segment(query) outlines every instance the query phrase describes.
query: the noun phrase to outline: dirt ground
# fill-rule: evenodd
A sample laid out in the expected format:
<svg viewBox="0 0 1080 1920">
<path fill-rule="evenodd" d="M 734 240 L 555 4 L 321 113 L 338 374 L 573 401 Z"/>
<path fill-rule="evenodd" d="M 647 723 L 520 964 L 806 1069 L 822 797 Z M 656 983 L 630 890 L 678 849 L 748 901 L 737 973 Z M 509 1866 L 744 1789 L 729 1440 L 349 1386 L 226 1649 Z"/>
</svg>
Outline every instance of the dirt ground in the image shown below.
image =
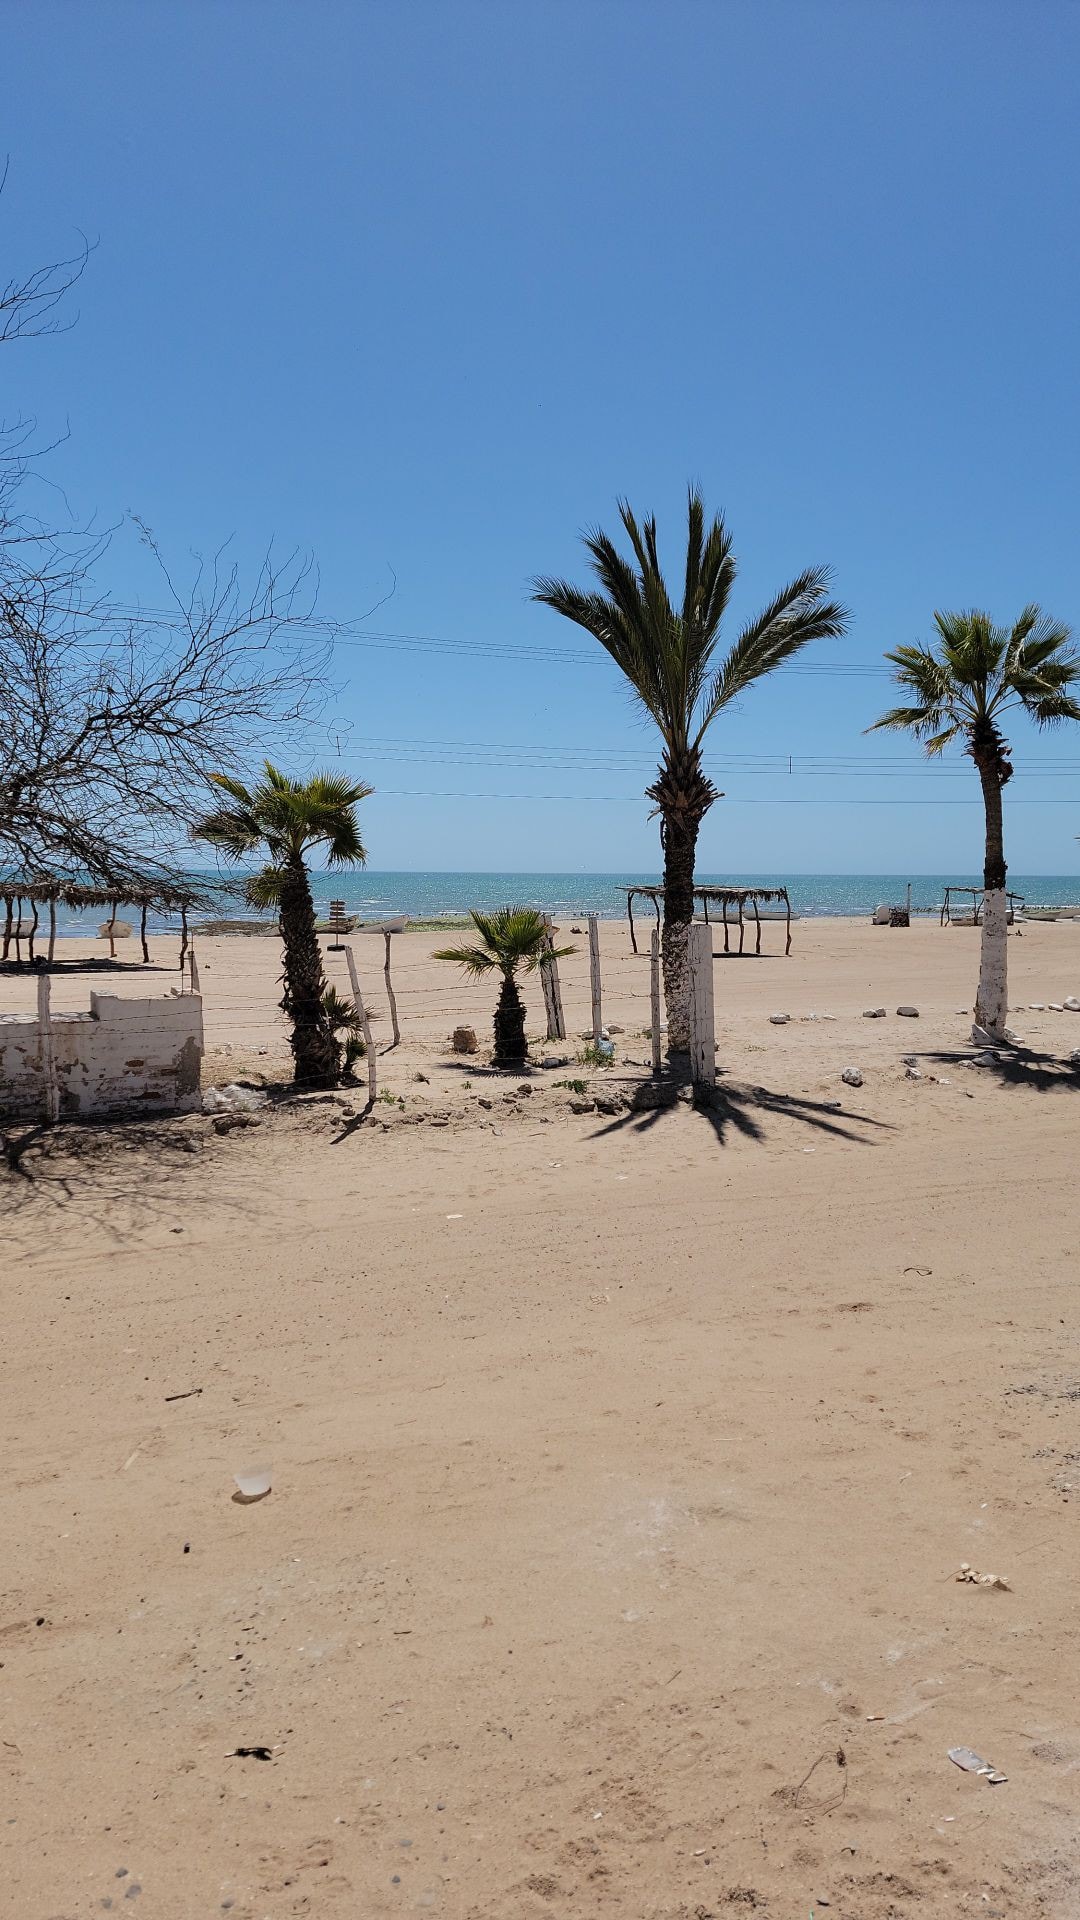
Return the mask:
<svg viewBox="0 0 1080 1920">
<path fill-rule="evenodd" d="M 140 1913 L 148 1920 L 339 1920 L 427 1912 L 471 1920 L 711 1920 L 755 1910 L 775 1920 L 918 1920 L 944 1914 L 1073 1920 L 1080 1911 L 1080 1653 L 1075 1629 L 1080 1471 L 1077 1154 L 1080 1018 L 1048 1007 L 1080 989 L 1080 924 L 1042 925 L 1009 940 L 1018 1053 L 986 1067 L 967 1064 L 977 936 L 971 930 L 799 922 L 790 960 L 771 926 L 761 960 L 716 960 L 718 1105 L 631 1111 L 626 1098 L 645 1077 L 648 971 L 618 926 L 604 927 L 605 1016 L 623 1029 L 609 1073 L 576 1062 L 588 1002 L 585 952 L 563 965 L 572 1066 L 508 1081 L 445 1046 L 457 1019 L 486 1028 L 492 995 L 427 958 L 441 937 L 410 932 L 394 944 L 404 1044 L 378 1061 L 383 1100 L 365 1121 L 363 1092 L 270 1101 L 260 1125 L 221 1136 L 203 1116 L 107 1127 L 18 1128 L 19 1168 L 0 1174 L 4 1295 L 1 1670 L 4 1773 L 0 1911 L 29 1920 Z M 288 1057 L 275 1003 L 276 943 L 224 939 L 199 944 L 211 1079 L 280 1079 Z M 73 967 L 56 977 L 54 1004 L 84 1006 L 88 989 L 162 993 L 171 980 L 153 967 L 94 977 Z M 356 938 L 356 953 L 387 1044 L 381 944 Z M 233 1499 L 236 1469 L 266 1461 L 274 1490 L 252 1505 Z M 995 1786 L 949 1762 L 966 1745 L 1008 1777 Z M 32 982 L 3 977 L 0 1007 L 32 1005 Z M 961 1562 L 1006 1578 L 1007 1590 L 956 1581 Z M 573 1112 L 578 1077 L 615 1112 Z"/>
</svg>

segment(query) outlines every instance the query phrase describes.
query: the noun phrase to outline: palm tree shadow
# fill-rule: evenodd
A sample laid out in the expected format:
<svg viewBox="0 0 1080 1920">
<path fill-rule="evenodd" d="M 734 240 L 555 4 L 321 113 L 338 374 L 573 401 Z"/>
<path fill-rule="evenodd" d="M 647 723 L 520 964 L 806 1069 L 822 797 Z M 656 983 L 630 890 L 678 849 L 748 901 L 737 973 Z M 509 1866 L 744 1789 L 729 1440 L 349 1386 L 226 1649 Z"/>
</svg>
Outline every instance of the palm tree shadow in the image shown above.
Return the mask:
<svg viewBox="0 0 1080 1920">
<path fill-rule="evenodd" d="M 764 1144 L 769 1136 L 758 1112 L 794 1119 L 814 1131 L 859 1144 L 874 1145 L 874 1133 L 892 1133 L 892 1126 L 865 1114 L 846 1112 L 840 1103 L 817 1101 L 797 1095 L 778 1093 L 764 1087 L 717 1086 L 707 1100 L 696 1099 L 690 1110 L 708 1123 L 722 1147 L 734 1132 L 758 1144 Z M 590 1136 L 598 1140 L 627 1129 L 640 1133 L 648 1132 L 664 1117 L 682 1106 L 678 1087 L 668 1082 L 653 1091 L 648 1105 L 619 1115 Z"/>
<path fill-rule="evenodd" d="M 989 1081 L 1000 1089 L 1025 1087 L 1044 1094 L 1067 1092 L 1080 1093 L 1080 1060 L 1074 1065 L 1056 1055 L 1017 1044 L 1007 1049 L 1005 1057 L 987 1058 L 981 1054 L 976 1063 L 970 1054 L 944 1050 L 926 1052 L 913 1057 L 939 1066 L 968 1069 L 972 1074 L 973 1084 Z"/>
</svg>

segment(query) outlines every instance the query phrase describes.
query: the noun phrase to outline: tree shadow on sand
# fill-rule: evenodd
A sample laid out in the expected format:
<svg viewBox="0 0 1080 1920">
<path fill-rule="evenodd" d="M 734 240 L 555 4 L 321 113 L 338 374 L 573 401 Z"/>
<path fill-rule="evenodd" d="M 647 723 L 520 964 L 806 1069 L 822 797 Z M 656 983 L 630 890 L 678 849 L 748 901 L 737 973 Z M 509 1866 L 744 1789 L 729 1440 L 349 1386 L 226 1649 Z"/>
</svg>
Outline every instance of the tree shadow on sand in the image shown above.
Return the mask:
<svg viewBox="0 0 1080 1920">
<path fill-rule="evenodd" d="M 595 1140 L 628 1130 L 643 1134 L 680 1109 L 691 1112 L 711 1127 L 719 1146 L 724 1146 L 733 1132 L 762 1145 L 770 1138 L 762 1118 L 770 1115 L 795 1121 L 814 1132 L 859 1144 L 875 1145 L 875 1134 L 895 1132 L 888 1123 L 845 1108 L 842 1102 L 815 1100 L 799 1095 L 776 1092 L 766 1087 L 718 1083 L 709 1094 L 700 1093 L 690 1102 L 688 1084 L 671 1081 L 645 1083 L 636 1100 L 645 1102 L 615 1116 L 608 1125 L 597 1128 L 592 1136 Z"/>
<path fill-rule="evenodd" d="M 1062 1093 L 1080 1093 L 1080 1063 L 1074 1065 L 1066 1058 L 1017 1043 L 1007 1048 L 981 1050 L 976 1055 L 948 1050 L 929 1050 L 908 1056 L 922 1065 L 962 1069 L 970 1075 L 971 1088 L 988 1083 L 999 1089 L 1026 1088 L 1043 1094 Z"/>
</svg>

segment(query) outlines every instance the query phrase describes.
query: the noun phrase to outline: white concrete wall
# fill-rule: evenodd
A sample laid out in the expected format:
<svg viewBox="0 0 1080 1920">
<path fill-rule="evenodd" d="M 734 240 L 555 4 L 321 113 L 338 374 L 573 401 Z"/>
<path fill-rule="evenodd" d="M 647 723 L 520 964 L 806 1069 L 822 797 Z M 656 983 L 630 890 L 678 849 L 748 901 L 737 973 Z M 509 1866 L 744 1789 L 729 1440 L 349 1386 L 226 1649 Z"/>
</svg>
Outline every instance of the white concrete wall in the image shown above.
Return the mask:
<svg viewBox="0 0 1080 1920">
<path fill-rule="evenodd" d="M 91 992 L 88 1013 L 52 1013 L 51 1031 L 61 1117 L 128 1112 L 184 1111 L 199 1108 L 203 1044 L 202 996 L 189 994 L 156 998 L 129 998 Z M 45 1114 L 46 1092 L 39 1023 L 35 1016 L 0 1013 L 0 1113 L 23 1116 Z"/>
</svg>

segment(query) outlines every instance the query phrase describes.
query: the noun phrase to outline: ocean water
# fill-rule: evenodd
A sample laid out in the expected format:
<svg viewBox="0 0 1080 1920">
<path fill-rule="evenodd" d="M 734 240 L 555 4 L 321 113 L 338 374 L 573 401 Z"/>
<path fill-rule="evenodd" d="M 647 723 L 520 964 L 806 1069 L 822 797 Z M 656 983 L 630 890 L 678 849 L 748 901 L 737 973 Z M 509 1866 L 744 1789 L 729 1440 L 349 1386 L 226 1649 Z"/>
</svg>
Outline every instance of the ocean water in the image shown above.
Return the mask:
<svg viewBox="0 0 1080 1920">
<path fill-rule="evenodd" d="M 405 914 L 416 920 L 467 916 L 470 908 L 489 909 L 508 903 L 532 905 L 562 918 L 591 914 L 613 919 L 626 914 L 625 895 L 618 890 L 630 884 L 659 884 L 661 873 L 361 872 L 312 873 L 312 888 L 320 914 L 325 913 L 331 898 L 343 898 L 348 910 L 369 921 Z M 804 917 L 837 916 L 868 917 L 878 904 L 903 903 L 909 878 L 913 910 L 928 912 L 940 906 L 945 884 L 981 886 L 981 875 L 951 872 L 939 875 L 854 874 L 757 874 L 698 874 L 698 884 L 787 886 L 794 910 Z M 1080 902 L 1080 876 L 1028 876 L 1010 873 L 1009 886 L 1031 904 L 1071 904 Z M 60 907 L 57 932 L 67 935 L 82 934 L 108 916 L 99 911 L 80 915 Z M 242 902 L 222 900 L 221 917 L 251 917 Z M 147 922 L 153 931 L 176 924 L 176 919 L 150 915 Z M 634 913 L 647 920 L 652 911 L 647 901 L 637 901 Z M 192 876 L 205 884 L 207 876 Z"/>
</svg>

